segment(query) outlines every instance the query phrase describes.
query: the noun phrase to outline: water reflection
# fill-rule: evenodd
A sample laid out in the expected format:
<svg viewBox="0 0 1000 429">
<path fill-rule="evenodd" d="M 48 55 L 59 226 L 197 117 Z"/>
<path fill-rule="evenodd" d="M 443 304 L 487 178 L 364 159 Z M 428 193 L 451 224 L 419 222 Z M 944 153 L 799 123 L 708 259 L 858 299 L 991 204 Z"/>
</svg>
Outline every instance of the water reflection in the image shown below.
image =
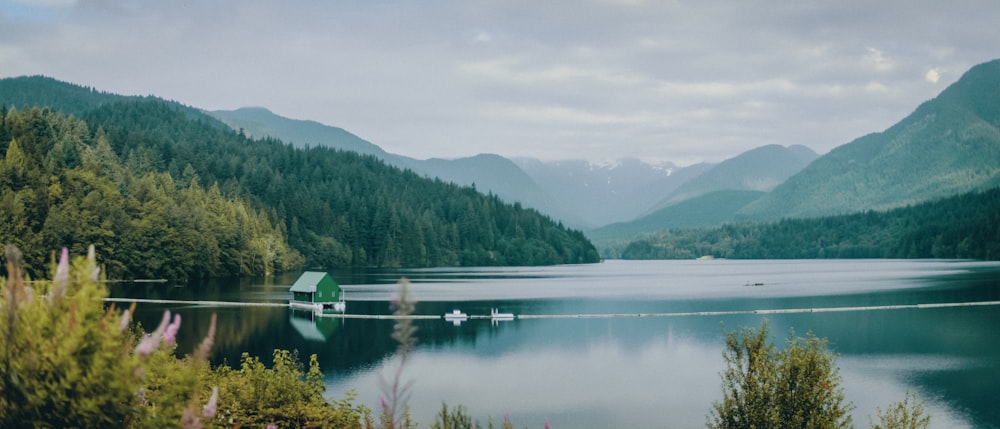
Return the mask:
<svg viewBox="0 0 1000 429">
<path fill-rule="evenodd" d="M 311 311 L 289 310 L 290 315 L 289 322 L 292 326 L 304 340 L 314 342 L 326 342 L 333 335 L 337 332 L 341 322 L 341 318 L 327 317 L 323 317 Z"/>
<path fill-rule="evenodd" d="M 443 320 L 417 320 L 419 346 L 405 374 L 416 382 L 410 404 L 414 415 L 423 426 L 430 426 L 441 401 L 464 406 L 485 424 L 486 415 L 510 414 L 518 426 L 540 427 L 546 417 L 554 427 L 703 427 L 712 402 L 720 397 L 724 329 L 760 326 L 763 315 L 597 319 L 520 319 L 494 325 L 489 320 L 471 319 L 457 327 Z M 859 306 L 1000 300 L 1000 264 L 973 262 L 929 261 L 673 261 L 665 262 L 614 262 L 578 267 L 400 270 L 333 274 L 346 291 L 349 313 L 387 314 L 395 283 L 401 275 L 411 279 L 419 314 L 442 315 L 457 308 L 471 315 L 488 315 L 493 307 L 513 314 L 652 313 Z M 903 398 L 909 389 L 926 398 L 934 427 L 1000 428 L 995 387 L 1000 381 L 1000 340 L 993 328 L 1000 325 L 1000 307 L 969 307 L 858 312 L 767 315 L 774 341 L 780 344 L 791 329 L 803 335 L 807 330 L 827 339 L 838 354 L 847 398 L 857 405 L 855 424 L 864 428 L 875 408 Z M 316 319 L 281 308 L 185 307 L 169 308 L 182 313 L 184 322 L 179 351 L 191 351 L 202 338 L 210 313 L 219 313 L 219 337 L 213 360 L 235 362 L 243 350 L 267 360 L 274 348 L 298 350 L 302 359 L 316 353 L 334 396 L 350 388 L 359 390 L 361 400 L 371 405 L 378 403 L 377 375 L 387 373 L 395 348 L 391 320 L 347 319 Z M 143 294 L 172 299 L 282 300 L 298 274 L 268 280 L 252 279 L 199 288 L 145 287 L 114 293 L 137 297 Z M 142 305 L 137 318 L 147 325 L 157 323 L 165 305 Z M 759 287 L 744 287 L 747 282 L 764 283 Z"/>
</svg>

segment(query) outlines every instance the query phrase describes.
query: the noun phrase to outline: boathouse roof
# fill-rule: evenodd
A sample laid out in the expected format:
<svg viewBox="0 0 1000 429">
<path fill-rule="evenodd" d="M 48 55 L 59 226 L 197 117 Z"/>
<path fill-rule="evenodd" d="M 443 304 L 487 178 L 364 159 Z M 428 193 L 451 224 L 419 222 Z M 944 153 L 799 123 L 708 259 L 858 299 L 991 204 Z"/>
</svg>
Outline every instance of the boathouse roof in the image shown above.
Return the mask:
<svg viewBox="0 0 1000 429">
<path fill-rule="evenodd" d="M 330 276 L 324 272 L 314 272 L 308 271 L 303 273 L 290 289 L 291 292 L 304 292 L 308 293 L 315 292 L 318 286 L 324 279 Z"/>
</svg>

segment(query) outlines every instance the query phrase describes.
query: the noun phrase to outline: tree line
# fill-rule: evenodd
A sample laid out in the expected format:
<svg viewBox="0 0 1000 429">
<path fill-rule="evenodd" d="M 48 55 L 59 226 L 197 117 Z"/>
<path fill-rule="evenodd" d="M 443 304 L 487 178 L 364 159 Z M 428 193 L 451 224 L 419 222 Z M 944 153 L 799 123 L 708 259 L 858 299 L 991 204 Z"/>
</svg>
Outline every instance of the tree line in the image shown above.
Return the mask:
<svg viewBox="0 0 1000 429">
<path fill-rule="evenodd" d="M 686 259 L 709 255 L 716 257 L 738 259 L 864 258 L 961 258 L 991 260 L 1000 259 L 1000 188 L 984 190 L 882 212 L 870 211 L 854 214 L 819 218 L 789 219 L 768 223 L 734 223 L 712 228 L 676 229 L 659 232 L 633 241 L 622 252 L 623 259 Z"/>
<path fill-rule="evenodd" d="M 304 267 L 364 266 L 375 267 L 466 265 L 530 265 L 597 262 L 597 252 L 581 233 L 516 204 L 507 204 L 497 197 L 389 167 L 376 158 L 323 148 L 298 149 L 274 139 L 254 139 L 161 101 L 141 99 L 102 104 L 75 118 L 49 108 L 4 108 L 0 113 L 0 239 L 26 249 L 50 249 L 66 246 L 76 253 L 94 243 L 114 278 L 190 278 L 261 274 Z M 42 266 L 25 266 L 26 271 L 37 276 Z M 41 254 L 24 258 L 29 261 L 47 261 Z"/>
</svg>

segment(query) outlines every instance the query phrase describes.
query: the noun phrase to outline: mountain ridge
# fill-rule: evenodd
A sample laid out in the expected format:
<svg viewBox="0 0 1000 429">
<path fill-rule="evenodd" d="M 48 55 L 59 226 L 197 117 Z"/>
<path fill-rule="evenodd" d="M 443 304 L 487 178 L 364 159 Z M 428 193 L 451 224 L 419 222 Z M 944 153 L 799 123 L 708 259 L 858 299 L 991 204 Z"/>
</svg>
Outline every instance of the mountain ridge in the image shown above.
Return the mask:
<svg viewBox="0 0 1000 429">
<path fill-rule="evenodd" d="M 666 199 L 657 205 L 657 209 L 708 193 L 725 190 L 757 191 L 766 192 L 770 191 L 799 171 L 819 156 L 811 149 L 802 145 L 781 146 L 774 143 L 749 150 L 722 162 L 695 178 L 682 184 Z"/>
<path fill-rule="evenodd" d="M 912 113 L 884 131 L 863 136 L 832 150 L 758 200 L 741 210 L 738 215 L 743 220 L 772 220 L 783 217 L 811 217 L 840 214 L 868 210 L 884 210 L 971 191 L 985 189 L 1000 184 L 1000 101 L 1000 60 L 994 60 L 973 67 L 936 97 L 920 104 Z"/>
</svg>

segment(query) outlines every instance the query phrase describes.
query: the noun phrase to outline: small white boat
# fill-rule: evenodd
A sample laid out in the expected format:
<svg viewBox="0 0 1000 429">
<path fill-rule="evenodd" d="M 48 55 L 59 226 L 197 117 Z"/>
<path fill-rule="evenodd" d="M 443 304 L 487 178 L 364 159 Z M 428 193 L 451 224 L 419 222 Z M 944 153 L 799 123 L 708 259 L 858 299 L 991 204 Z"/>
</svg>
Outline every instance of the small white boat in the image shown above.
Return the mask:
<svg viewBox="0 0 1000 429">
<path fill-rule="evenodd" d="M 514 319 L 514 315 L 511 313 L 500 313 L 495 309 L 491 309 L 491 319 L 497 321 L 505 321 Z"/>
<path fill-rule="evenodd" d="M 455 326 L 459 326 L 460 324 L 468 319 L 468 314 L 464 313 L 457 309 L 456 309 L 451 312 L 444 315 L 444 320 L 452 322 Z"/>
<path fill-rule="evenodd" d="M 445 319 L 467 319 L 468 315 L 464 313 L 457 309 L 456 309 L 451 312 L 452 313 L 447 313 L 444 315 Z"/>
</svg>

